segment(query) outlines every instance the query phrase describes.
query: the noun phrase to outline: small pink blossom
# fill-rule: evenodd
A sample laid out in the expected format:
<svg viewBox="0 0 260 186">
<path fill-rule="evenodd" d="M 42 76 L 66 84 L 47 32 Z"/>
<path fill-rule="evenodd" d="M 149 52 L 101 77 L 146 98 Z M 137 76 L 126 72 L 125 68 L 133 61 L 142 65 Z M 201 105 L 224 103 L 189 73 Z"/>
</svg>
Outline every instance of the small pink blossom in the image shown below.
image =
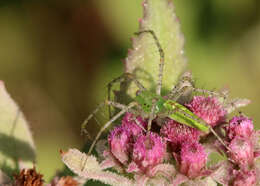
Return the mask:
<svg viewBox="0 0 260 186">
<path fill-rule="evenodd" d="M 226 112 L 222 106 L 219 102 L 217 98 L 213 97 L 194 96 L 192 101 L 188 104 L 186 106 L 194 113 L 202 119 L 213 127 L 220 123 L 224 121 L 225 119 Z"/>
<path fill-rule="evenodd" d="M 117 160 L 124 164 L 128 161 L 129 157 L 130 138 L 130 135 L 128 131 L 125 127 L 120 126 L 113 129 L 108 138 L 108 140 L 110 147 L 111 152 Z"/>
<path fill-rule="evenodd" d="M 122 120 L 122 126 L 124 126 L 133 136 L 137 136 L 142 133 L 142 131 L 141 127 L 137 125 L 133 114 L 128 112 L 128 113 L 125 114 Z M 141 124 L 143 128 L 146 128 L 147 124 L 147 123 L 142 117 L 138 116 L 136 119 L 139 123 L 140 124 Z"/>
<path fill-rule="evenodd" d="M 180 167 L 180 171 L 183 175 L 184 174 L 190 178 L 195 178 L 201 175 L 203 168 L 205 168 L 207 159 L 207 155 L 205 151 L 203 146 L 197 142 L 190 143 L 188 142 L 182 145 L 180 155 L 178 162 Z"/>
<path fill-rule="evenodd" d="M 233 182 L 233 186 L 252 186 L 256 185 L 257 179 L 256 172 L 254 169 L 249 171 L 247 170 L 239 171 L 236 176 Z"/>
<path fill-rule="evenodd" d="M 182 143 L 189 141 L 198 141 L 199 139 L 200 132 L 197 129 L 189 127 L 189 126 L 181 124 L 173 120 L 168 120 L 168 122 L 161 128 L 160 132 L 162 136 L 166 137 L 166 139 L 170 141 L 173 149 L 171 150 L 175 151 L 179 149 Z"/>
<path fill-rule="evenodd" d="M 150 132 L 146 135 L 142 135 L 138 137 L 133 147 L 133 161 L 138 165 L 139 169 L 144 171 L 148 168 L 154 167 L 155 166 L 160 163 L 162 163 L 166 152 L 166 144 L 160 136 L 155 133 Z"/>
<path fill-rule="evenodd" d="M 248 139 L 237 136 L 230 142 L 229 147 L 231 151 L 230 154 L 230 158 L 236 162 L 239 165 L 244 168 L 245 167 L 252 164 L 254 159 L 254 150 L 252 142 Z"/>
<path fill-rule="evenodd" d="M 227 131 L 229 139 L 232 140 L 234 137 L 238 136 L 246 138 L 250 138 L 253 133 L 254 129 L 253 123 L 252 120 L 244 116 L 234 116 L 229 122 L 229 126 L 227 127 Z"/>
</svg>

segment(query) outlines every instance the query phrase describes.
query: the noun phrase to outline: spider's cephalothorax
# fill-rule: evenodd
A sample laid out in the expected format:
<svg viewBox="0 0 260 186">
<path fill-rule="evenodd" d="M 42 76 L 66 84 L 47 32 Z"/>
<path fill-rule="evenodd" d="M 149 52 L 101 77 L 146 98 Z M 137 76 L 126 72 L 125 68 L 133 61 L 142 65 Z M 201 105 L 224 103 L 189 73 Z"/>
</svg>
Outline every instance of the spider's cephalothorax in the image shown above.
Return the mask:
<svg viewBox="0 0 260 186">
<path fill-rule="evenodd" d="M 140 93 L 135 97 L 135 101 L 141 106 L 142 110 L 146 113 L 151 113 L 153 105 L 154 103 L 155 107 L 155 111 L 154 109 L 155 114 L 162 112 L 163 108 L 164 108 L 164 104 L 166 101 L 165 99 L 160 96 L 159 96 L 156 94 L 148 91 L 144 91 Z"/>
</svg>

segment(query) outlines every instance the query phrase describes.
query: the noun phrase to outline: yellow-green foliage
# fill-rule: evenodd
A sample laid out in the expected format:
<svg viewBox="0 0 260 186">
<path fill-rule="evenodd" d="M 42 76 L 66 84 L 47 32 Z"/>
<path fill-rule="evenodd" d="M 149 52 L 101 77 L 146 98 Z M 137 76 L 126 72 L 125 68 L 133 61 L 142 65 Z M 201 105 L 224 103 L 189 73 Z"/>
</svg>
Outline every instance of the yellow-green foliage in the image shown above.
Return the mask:
<svg viewBox="0 0 260 186">
<path fill-rule="evenodd" d="M 1 80 L 0 85 L 0 145 L 0 168 L 5 172 L 14 174 L 11 172 L 7 172 L 18 168 L 18 162 L 25 166 L 32 166 L 32 164 L 35 160 L 35 148 L 31 133 L 28 126 L 27 122 L 24 117 L 21 111 L 17 105 L 12 99 L 9 95 L 6 90 L 3 82 Z"/>
<path fill-rule="evenodd" d="M 140 23 L 139 31 L 144 30 L 153 30 L 158 38 L 159 41 L 165 53 L 165 61 L 163 81 L 163 90 L 167 90 L 171 89 L 176 82 L 180 74 L 183 72 L 186 65 L 186 59 L 184 55 L 184 38 L 180 30 L 180 25 L 176 16 L 174 10 L 173 4 L 169 1 L 163 0 L 164 1 L 152 0 L 147 0 L 143 2 L 144 10 L 144 16 Z M 133 45 L 125 61 L 125 71 L 135 74 L 136 78 L 141 81 L 145 87 L 151 90 L 155 90 L 156 84 L 158 79 L 160 56 L 154 40 L 152 36 L 148 34 L 143 34 L 133 39 Z M 129 93 L 132 97 L 137 89 L 130 86 Z"/>
</svg>

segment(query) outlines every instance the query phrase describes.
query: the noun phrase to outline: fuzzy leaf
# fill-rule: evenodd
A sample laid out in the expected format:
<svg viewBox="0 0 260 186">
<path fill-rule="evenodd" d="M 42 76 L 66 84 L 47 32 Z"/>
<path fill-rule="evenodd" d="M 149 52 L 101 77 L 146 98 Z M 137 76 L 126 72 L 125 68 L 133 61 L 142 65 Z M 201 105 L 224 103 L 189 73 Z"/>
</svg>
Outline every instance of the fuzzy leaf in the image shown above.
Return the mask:
<svg viewBox="0 0 260 186">
<path fill-rule="evenodd" d="M 150 169 L 145 173 L 151 177 L 146 176 L 145 174 L 143 175 L 135 175 L 136 185 L 171 185 L 170 182 L 176 173 L 175 167 L 173 165 L 169 164 L 160 164 Z"/>
<path fill-rule="evenodd" d="M 195 180 L 191 180 L 187 182 L 184 183 L 183 186 L 217 186 L 217 183 L 210 177 L 205 177 L 207 178 Z"/>
<path fill-rule="evenodd" d="M 230 103 L 228 103 L 225 107 L 225 111 L 226 109 L 228 114 L 230 114 L 231 113 L 238 108 L 248 106 L 246 105 L 250 104 L 251 101 L 247 99 L 244 99 L 236 98 L 232 100 L 231 99 Z"/>
<path fill-rule="evenodd" d="M 12 99 L 5 89 L 4 83 L 0 80 L 0 140 L 0 168 L 5 172 L 11 171 L 12 169 L 17 168 L 18 160 L 24 164 L 22 165 L 27 165 L 28 167 L 32 167 L 32 163 L 35 162 L 35 147 L 33 142 L 32 135 L 29 129 L 27 122 L 24 117 L 22 113 L 17 105 Z"/>
<path fill-rule="evenodd" d="M 188 182 L 188 177 L 184 176 L 186 175 L 181 174 L 177 174 L 173 180 L 172 181 L 172 185 L 176 185 L 177 186 L 182 184 L 186 182 L 187 180 Z"/>
<path fill-rule="evenodd" d="M 71 149 L 67 152 L 63 153 L 61 153 L 62 157 L 62 161 L 75 173 L 79 176 L 84 178 L 87 179 L 91 179 L 100 181 L 107 184 L 114 185 L 119 185 L 117 184 L 128 186 L 133 185 L 133 183 L 128 179 L 124 177 L 114 173 L 107 171 L 103 171 L 102 168 L 94 156 L 88 156 L 84 153 L 83 153 L 76 149 Z"/>
<path fill-rule="evenodd" d="M 156 176 L 157 174 L 161 174 L 166 177 L 169 178 L 173 176 L 175 173 L 176 175 L 176 171 L 174 166 L 170 164 L 166 164 L 167 163 L 163 164 L 159 164 L 151 169 L 149 170 L 149 174 L 153 176 Z"/>
<path fill-rule="evenodd" d="M 144 10 L 144 16 L 140 23 L 140 27 L 139 31 L 146 30 L 153 30 L 158 38 L 159 41 L 165 54 L 165 62 L 163 80 L 163 90 L 168 90 L 172 88 L 176 82 L 180 74 L 184 71 L 184 67 L 186 66 L 186 59 L 184 55 L 184 39 L 183 35 L 180 30 L 180 25 L 178 20 L 174 12 L 174 6 L 170 1 L 166 0 L 145 0 L 143 4 Z M 148 89 L 155 90 L 158 79 L 160 56 L 153 37 L 149 34 L 145 33 L 133 38 L 133 49 L 129 50 L 128 55 L 125 61 L 125 72 L 133 73 L 140 82 Z M 133 88 L 134 85 L 131 85 L 130 94 L 132 97 L 137 89 Z"/>
<path fill-rule="evenodd" d="M 211 176 L 214 180 L 220 184 L 224 185 L 222 186 L 227 186 L 231 179 L 232 181 L 232 174 L 231 176 L 232 170 L 232 165 L 227 161 L 222 161 L 224 162 L 220 162 L 216 167 L 216 170 L 215 171 Z"/>
</svg>

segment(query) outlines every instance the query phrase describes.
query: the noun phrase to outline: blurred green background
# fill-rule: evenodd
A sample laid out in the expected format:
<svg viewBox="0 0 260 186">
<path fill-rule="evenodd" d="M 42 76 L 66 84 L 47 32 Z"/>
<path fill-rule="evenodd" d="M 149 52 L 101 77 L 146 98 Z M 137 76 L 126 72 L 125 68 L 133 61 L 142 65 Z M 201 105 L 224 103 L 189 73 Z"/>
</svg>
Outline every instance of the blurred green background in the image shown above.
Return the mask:
<svg viewBox="0 0 260 186">
<path fill-rule="evenodd" d="M 142 11 L 141 0 L 12 0 L 0 0 L 0 79 L 4 80 L 8 90 L 12 96 L 18 103 L 25 114 L 30 124 L 37 148 L 38 162 L 38 170 L 45 175 L 44 179 L 49 180 L 56 170 L 63 167 L 59 154 L 59 149 L 66 149 L 70 147 L 82 147 L 87 138 L 80 136 L 80 125 L 84 119 L 106 95 L 105 84 L 123 72 L 123 60 L 127 54 L 127 50 L 131 45 L 130 38 L 138 28 L 138 19 L 142 17 Z M 258 112 L 260 101 L 260 34 L 260 0 L 213 0 L 209 1 L 201 0 L 174 0 L 176 13 L 180 20 L 182 30 L 186 39 L 185 49 L 189 64 L 188 68 L 192 71 L 198 85 L 204 88 L 215 89 L 230 87 L 232 97 L 239 97 L 248 98 L 253 101 L 249 106 L 241 110 L 254 119 L 255 126 L 259 129 L 260 116 Z M 97 129 L 97 125 L 93 122 L 89 129 L 93 137 Z"/>
</svg>

